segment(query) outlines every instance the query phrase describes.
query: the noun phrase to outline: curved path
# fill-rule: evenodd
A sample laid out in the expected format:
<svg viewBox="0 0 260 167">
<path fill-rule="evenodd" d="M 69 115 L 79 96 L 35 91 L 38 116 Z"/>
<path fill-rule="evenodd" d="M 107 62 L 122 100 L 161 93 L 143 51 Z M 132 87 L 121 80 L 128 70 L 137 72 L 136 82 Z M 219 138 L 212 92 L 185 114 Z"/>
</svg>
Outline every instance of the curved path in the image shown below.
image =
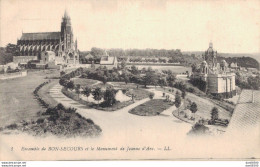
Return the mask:
<svg viewBox="0 0 260 167">
<path fill-rule="evenodd" d="M 64 106 L 76 108 L 78 113 L 84 117 L 92 119 L 94 122 L 102 128 L 104 136 L 113 135 L 119 135 L 123 136 L 127 138 L 131 136 L 142 135 L 142 136 L 146 134 L 149 135 L 152 133 L 161 133 L 165 132 L 166 136 L 172 131 L 179 131 L 182 129 L 186 129 L 181 131 L 181 133 L 186 134 L 191 129 L 191 125 L 187 124 L 172 116 L 171 112 L 175 109 L 175 105 L 166 110 L 159 116 L 139 116 L 127 113 L 129 110 L 139 105 L 149 101 L 149 97 L 144 99 L 136 102 L 126 107 L 113 112 L 109 112 L 86 108 L 85 106 L 67 97 L 61 92 L 62 87 L 58 84 L 50 89 L 49 93 L 58 103 L 62 103 Z"/>
</svg>

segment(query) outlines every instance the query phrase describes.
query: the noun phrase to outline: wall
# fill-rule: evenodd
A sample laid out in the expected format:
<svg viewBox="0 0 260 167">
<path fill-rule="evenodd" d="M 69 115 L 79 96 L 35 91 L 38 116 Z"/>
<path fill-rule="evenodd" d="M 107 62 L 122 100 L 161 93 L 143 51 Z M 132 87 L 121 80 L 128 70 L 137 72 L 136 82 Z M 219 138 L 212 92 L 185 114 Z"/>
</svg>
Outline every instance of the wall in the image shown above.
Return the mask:
<svg viewBox="0 0 260 167">
<path fill-rule="evenodd" d="M 13 62 L 18 64 L 21 63 L 27 63 L 32 60 L 37 60 L 37 56 L 13 56 Z"/>
<path fill-rule="evenodd" d="M 10 79 L 14 78 L 23 77 L 27 76 L 27 71 L 21 71 L 23 72 L 9 73 L 1 74 L 0 76 L 0 80 Z"/>
</svg>

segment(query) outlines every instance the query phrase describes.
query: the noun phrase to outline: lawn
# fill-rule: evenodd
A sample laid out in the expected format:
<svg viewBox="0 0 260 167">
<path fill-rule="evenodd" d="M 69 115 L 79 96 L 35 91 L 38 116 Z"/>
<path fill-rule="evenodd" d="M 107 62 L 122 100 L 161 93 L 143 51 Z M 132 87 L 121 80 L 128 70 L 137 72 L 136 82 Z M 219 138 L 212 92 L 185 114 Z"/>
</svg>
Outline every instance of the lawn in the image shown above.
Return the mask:
<svg viewBox="0 0 260 167">
<path fill-rule="evenodd" d="M 43 71 L 30 71 L 26 77 L 22 77 L 8 80 L 2 80 L 0 83 L 0 127 L 24 120 L 30 120 L 38 117 L 37 112 L 44 110 L 35 98 L 33 94 L 34 89 L 39 85 L 44 82 L 50 79 L 44 79 L 47 75 L 52 77 L 55 75 L 59 76 L 59 71 L 53 71 L 49 74 L 48 70 Z"/>
<path fill-rule="evenodd" d="M 167 102 L 163 99 L 153 99 L 149 101 L 136 107 L 129 111 L 129 113 L 141 116 L 154 116 L 158 115 L 165 110 L 174 105 L 173 104 L 172 102 Z"/>
<path fill-rule="evenodd" d="M 84 100 L 81 98 L 79 98 L 77 94 L 73 91 L 67 90 L 64 88 L 63 87 L 62 92 L 63 94 L 72 99 L 84 105 L 88 108 L 94 108 L 99 110 L 108 111 L 115 111 L 119 109 L 123 108 L 129 105 L 135 103 L 131 100 L 125 101 L 115 103 L 115 104 L 109 107 L 103 107 L 102 104 L 99 105 L 93 102 L 88 101 Z M 131 97 L 132 92 L 135 96 L 135 100 L 141 100 L 148 97 L 150 93 L 150 92 L 144 89 L 140 88 L 137 89 L 134 85 L 134 88 L 127 91 L 126 94 L 127 96 Z M 103 86 L 106 86 L 110 85 L 108 82 L 107 84 Z M 103 83 L 99 83 L 101 84 L 103 85 Z M 96 85 L 95 86 L 96 88 Z"/>
<path fill-rule="evenodd" d="M 211 114 L 210 114 L 213 107 L 217 107 L 219 110 L 219 116 L 221 119 L 225 119 L 230 120 L 231 116 L 232 116 L 232 112 L 227 111 L 227 110 L 220 106 L 215 103 L 214 102 L 213 100 L 202 96 L 199 96 L 195 94 L 187 92 L 186 97 L 186 99 L 190 99 L 191 101 L 196 103 L 198 107 L 198 110 L 195 115 L 196 120 L 205 119 L 203 120 L 208 120 L 211 118 Z M 175 88 L 165 88 L 165 92 L 175 94 L 177 90 L 181 93 L 181 91 Z M 193 115 L 189 110 L 185 110 L 187 111 L 181 112 L 184 114 L 180 115 L 184 118 L 185 113 L 188 117 L 192 117 Z M 157 87 L 157 91 L 158 90 L 164 91 L 164 89 L 160 87 Z M 180 107 L 180 111 L 184 110 L 184 106 L 183 105 Z M 170 92 L 169 90 L 171 89 L 175 91 L 174 92 Z M 175 111 L 175 115 L 179 115 L 177 113 L 179 112 Z M 183 104 L 183 100 L 182 98 L 182 102 Z M 190 121 L 193 122 L 195 121 Z"/>
<path fill-rule="evenodd" d="M 55 85 L 59 83 L 59 80 L 55 79 L 56 80 L 53 80 L 49 83 L 45 85 L 41 88 L 39 89 L 38 94 L 46 103 L 50 105 L 50 107 L 53 107 L 57 105 L 58 104 L 57 101 L 54 100 L 50 95 L 49 90 Z"/>
<path fill-rule="evenodd" d="M 91 85 L 95 84 L 99 81 L 96 80 L 83 78 L 74 78 L 73 80 L 75 85 L 78 84 L 82 85 L 81 86 L 82 88 L 83 86 L 83 88 L 87 86 L 91 87 Z"/>
<path fill-rule="evenodd" d="M 102 107 L 102 104 L 97 104 L 92 102 L 86 101 L 78 97 L 78 96 L 75 92 L 67 90 L 64 88 L 62 88 L 62 93 L 68 97 L 86 106 L 86 108 L 94 108 L 98 110 L 109 111 L 115 111 L 122 108 L 127 106 L 134 103 L 132 102 L 134 101 L 129 100 L 131 101 L 118 102 L 113 105 L 109 107 Z"/>
</svg>

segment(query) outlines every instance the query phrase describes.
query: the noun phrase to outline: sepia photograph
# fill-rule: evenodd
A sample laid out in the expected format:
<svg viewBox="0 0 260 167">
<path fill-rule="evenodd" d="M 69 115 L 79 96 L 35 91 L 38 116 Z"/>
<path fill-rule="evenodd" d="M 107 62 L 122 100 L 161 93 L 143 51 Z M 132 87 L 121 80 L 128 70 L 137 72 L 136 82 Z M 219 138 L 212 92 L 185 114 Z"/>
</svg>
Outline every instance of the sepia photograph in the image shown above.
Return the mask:
<svg viewBox="0 0 260 167">
<path fill-rule="evenodd" d="M 64 0 L 0 0 L 0 161 L 50 161 L 75 160 L 79 161 L 106 160 L 131 160 L 210 161 L 214 160 L 233 161 L 260 161 L 260 74 L 259 70 L 260 54 L 260 0 L 211 0 Z M 247 167 L 256 167 L 253 163 Z"/>
</svg>

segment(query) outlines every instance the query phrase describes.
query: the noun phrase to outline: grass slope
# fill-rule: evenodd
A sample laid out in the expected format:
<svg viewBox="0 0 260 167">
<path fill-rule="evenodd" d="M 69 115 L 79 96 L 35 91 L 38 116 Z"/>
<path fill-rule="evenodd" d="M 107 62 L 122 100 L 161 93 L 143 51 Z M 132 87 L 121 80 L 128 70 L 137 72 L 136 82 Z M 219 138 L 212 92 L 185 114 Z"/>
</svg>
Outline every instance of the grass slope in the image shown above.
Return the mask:
<svg viewBox="0 0 260 167">
<path fill-rule="evenodd" d="M 167 102 L 163 99 L 153 99 L 149 101 L 134 108 L 129 111 L 129 113 L 141 116 L 153 116 L 158 115 L 165 110 L 172 106 L 174 104 L 171 102 Z"/>
</svg>

